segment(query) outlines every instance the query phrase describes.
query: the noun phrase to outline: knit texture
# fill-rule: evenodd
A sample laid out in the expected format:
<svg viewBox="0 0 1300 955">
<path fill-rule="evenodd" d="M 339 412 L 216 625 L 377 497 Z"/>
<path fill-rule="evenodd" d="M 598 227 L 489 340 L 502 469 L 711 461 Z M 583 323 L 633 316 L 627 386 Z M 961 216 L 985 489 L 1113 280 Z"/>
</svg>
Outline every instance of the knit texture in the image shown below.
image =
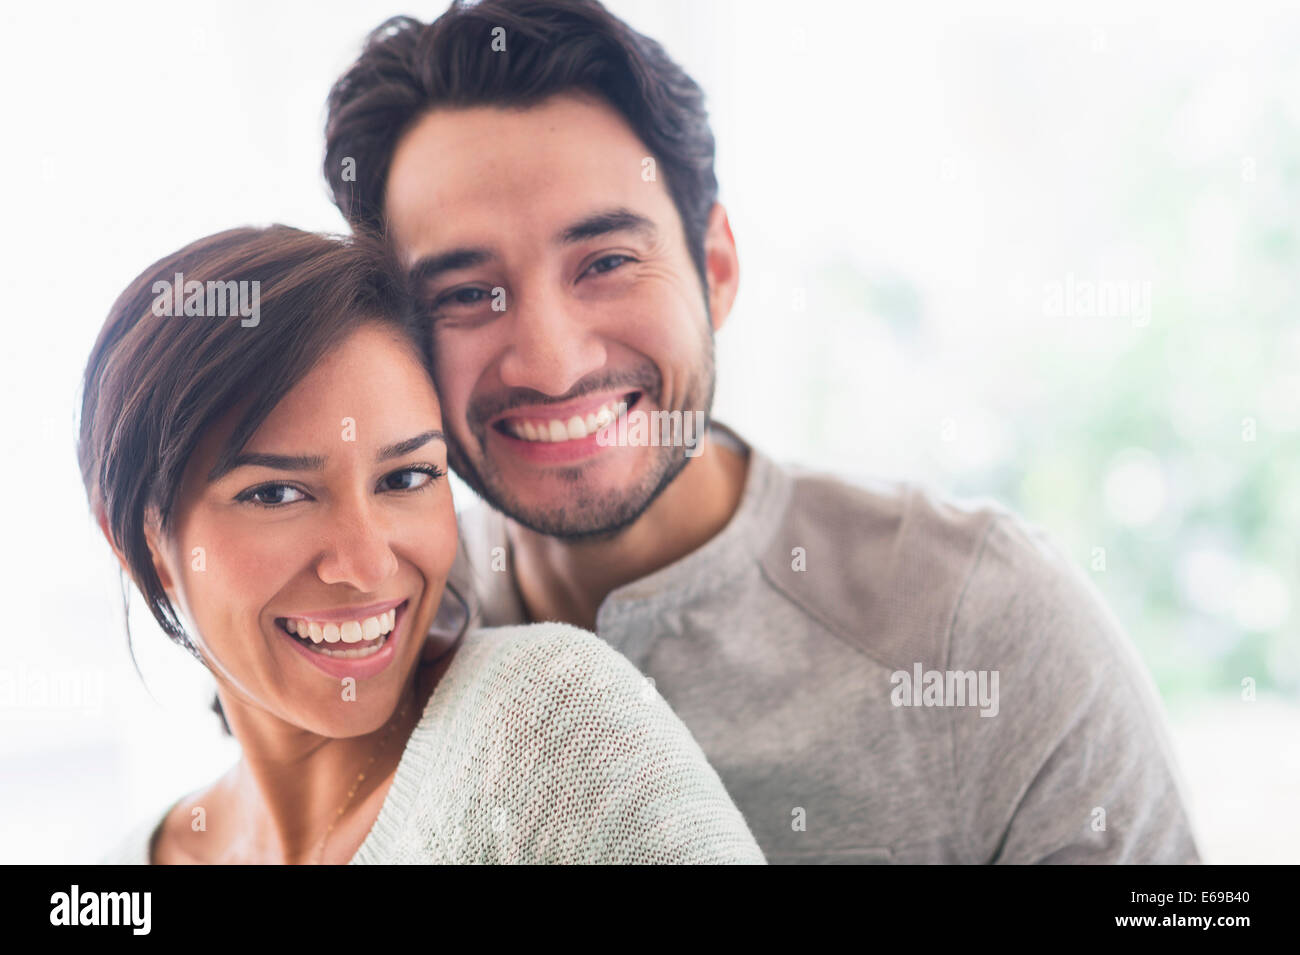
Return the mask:
<svg viewBox="0 0 1300 955">
<path fill-rule="evenodd" d="M 451 864 L 480 863 L 587 864 L 763 864 L 765 860 L 749 828 L 695 740 L 652 685 L 628 661 L 593 634 L 565 624 L 547 623 L 472 630 L 465 635 L 410 737 L 378 817 L 351 864 Z M 133 830 L 101 864 L 147 864 L 150 838 L 162 819 L 157 815 Z"/>
</svg>

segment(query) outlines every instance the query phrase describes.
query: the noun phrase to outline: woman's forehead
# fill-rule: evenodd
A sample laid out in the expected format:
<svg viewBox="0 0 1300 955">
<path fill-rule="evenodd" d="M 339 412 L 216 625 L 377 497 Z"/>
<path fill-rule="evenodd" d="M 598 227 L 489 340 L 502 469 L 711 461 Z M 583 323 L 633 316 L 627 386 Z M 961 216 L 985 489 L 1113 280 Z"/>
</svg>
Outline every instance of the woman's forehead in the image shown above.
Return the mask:
<svg viewBox="0 0 1300 955">
<path fill-rule="evenodd" d="M 416 347 L 400 328 L 368 322 L 328 351 L 274 406 L 241 449 L 241 453 L 328 456 L 331 450 L 359 452 L 393 444 L 418 433 L 442 428 L 441 411 L 434 385 Z M 205 474 L 213 467 L 249 408 L 248 400 L 222 414 L 204 433 L 196 447 L 193 464 Z"/>
</svg>

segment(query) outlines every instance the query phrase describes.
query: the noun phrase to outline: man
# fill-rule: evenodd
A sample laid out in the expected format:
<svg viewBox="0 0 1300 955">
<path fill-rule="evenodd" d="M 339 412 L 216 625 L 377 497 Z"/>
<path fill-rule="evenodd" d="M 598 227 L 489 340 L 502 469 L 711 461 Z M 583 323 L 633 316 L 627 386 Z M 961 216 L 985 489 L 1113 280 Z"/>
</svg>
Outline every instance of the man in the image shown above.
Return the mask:
<svg viewBox="0 0 1300 955">
<path fill-rule="evenodd" d="M 739 282 L 738 255 L 713 172 L 714 145 L 699 88 L 659 47 L 590 1 L 491 0 L 452 8 L 429 26 L 403 17 L 382 25 L 330 94 L 325 171 L 338 206 L 355 226 L 385 228 L 408 266 L 430 323 L 452 467 L 492 506 L 465 513 L 455 578 L 482 625 L 559 619 L 592 629 L 641 668 L 697 737 L 772 862 L 1199 862 L 1160 705 L 1147 674 L 1097 593 L 1042 532 L 997 505 L 961 506 L 911 482 L 861 487 L 776 464 L 730 428 L 707 420 L 714 389 L 713 336 L 729 315 Z"/>
</svg>

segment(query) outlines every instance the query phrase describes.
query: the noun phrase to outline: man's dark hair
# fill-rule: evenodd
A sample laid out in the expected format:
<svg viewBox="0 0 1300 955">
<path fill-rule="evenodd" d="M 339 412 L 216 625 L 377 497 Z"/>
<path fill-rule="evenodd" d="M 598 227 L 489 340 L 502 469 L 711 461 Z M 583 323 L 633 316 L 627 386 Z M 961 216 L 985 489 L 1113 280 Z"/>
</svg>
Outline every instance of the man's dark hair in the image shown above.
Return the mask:
<svg viewBox="0 0 1300 955">
<path fill-rule="evenodd" d="M 371 33 L 360 57 L 335 84 L 329 96 L 324 171 L 337 206 L 353 226 L 382 231 L 385 221 L 383 202 L 391 160 L 400 137 L 425 113 L 439 107 L 461 108 L 486 105 L 525 108 L 563 91 L 582 91 L 600 96 L 620 113 L 651 152 L 681 218 L 690 255 L 705 287 L 704 236 L 718 189 L 714 168 L 714 143 L 700 87 L 670 59 L 660 44 L 632 29 L 593 0 L 487 0 L 470 6 L 459 0 L 429 25 L 408 17 L 390 18 Z M 505 50 L 494 49 L 494 40 L 504 37 Z"/>
</svg>

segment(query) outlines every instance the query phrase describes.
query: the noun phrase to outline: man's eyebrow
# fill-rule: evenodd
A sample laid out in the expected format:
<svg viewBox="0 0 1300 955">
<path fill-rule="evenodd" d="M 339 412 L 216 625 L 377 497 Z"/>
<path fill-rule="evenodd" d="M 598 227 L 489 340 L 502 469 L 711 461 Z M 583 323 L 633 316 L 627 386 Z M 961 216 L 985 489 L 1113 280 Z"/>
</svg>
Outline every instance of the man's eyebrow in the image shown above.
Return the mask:
<svg viewBox="0 0 1300 955">
<path fill-rule="evenodd" d="M 493 251 L 487 248 L 477 247 L 463 247 L 421 258 L 414 263 L 407 272 L 412 283 L 421 284 L 432 280 L 446 272 L 467 268 L 483 264 L 495 258 Z"/>
<path fill-rule="evenodd" d="M 652 240 L 657 236 L 657 228 L 652 220 L 627 208 L 617 208 L 589 215 L 565 228 L 556 236 L 560 244 L 571 244 L 619 231 L 630 231 L 642 234 L 646 238 Z"/>
<path fill-rule="evenodd" d="M 444 433 L 440 430 L 435 429 L 383 448 L 380 450 L 377 460 L 384 461 L 411 453 L 433 440 L 446 441 Z"/>
<path fill-rule="evenodd" d="M 236 468 L 247 466 L 255 466 L 288 471 L 318 471 L 324 468 L 326 457 L 317 455 L 287 455 L 263 453 L 241 453 L 232 458 L 227 466 L 218 465 L 209 473 L 208 482 L 214 482 Z M 446 441 L 445 436 L 441 430 L 433 429 L 380 449 L 376 459 L 381 462 L 408 454 L 434 440 Z"/>
</svg>

